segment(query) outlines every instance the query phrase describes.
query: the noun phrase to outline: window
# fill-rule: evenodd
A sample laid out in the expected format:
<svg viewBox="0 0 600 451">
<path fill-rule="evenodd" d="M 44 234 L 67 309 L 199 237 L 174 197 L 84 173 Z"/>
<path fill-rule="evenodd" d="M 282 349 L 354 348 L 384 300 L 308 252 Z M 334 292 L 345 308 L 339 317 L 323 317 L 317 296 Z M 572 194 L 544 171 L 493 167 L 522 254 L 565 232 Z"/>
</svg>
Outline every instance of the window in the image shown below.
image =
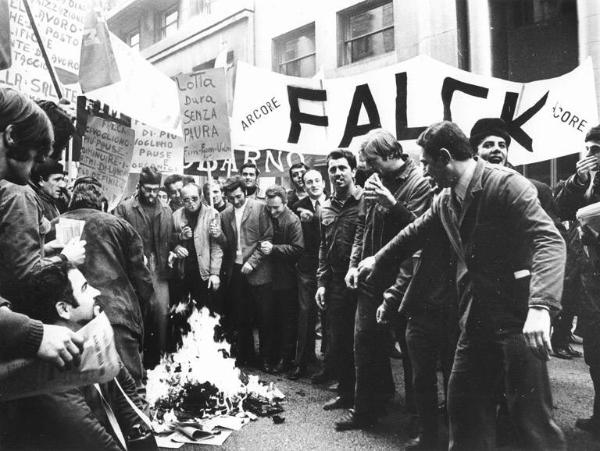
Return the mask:
<svg viewBox="0 0 600 451">
<path fill-rule="evenodd" d="M 363 7 L 359 9 L 353 8 L 348 11 L 339 14 L 339 19 L 341 34 L 340 65 L 349 64 L 369 57 L 386 53 L 394 50 L 394 29 L 393 6 L 392 2 L 387 2 L 375 7 Z"/>
<path fill-rule="evenodd" d="M 172 35 L 178 28 L 178 10 L 176 6 L 162 13 L 160 17 L 160 28 L 159 39 L 163 39 L 167 37 Z"/>
<path fill-rule="evenodd" d="M 139 51 L 140 49 L 140 34 L 139 30 L 136 30 L 130 33 L 129 33 L 127 41 L 130 47 Z"/>
<path fill-rule="evenodd" d="M 310 77 L 314 75 L 316 71 L 315 29 L 314 23 L 310 25 L 288 33 L 273 40 L 273 70 L 282 74 L 303 77 Z"/>
</svg>

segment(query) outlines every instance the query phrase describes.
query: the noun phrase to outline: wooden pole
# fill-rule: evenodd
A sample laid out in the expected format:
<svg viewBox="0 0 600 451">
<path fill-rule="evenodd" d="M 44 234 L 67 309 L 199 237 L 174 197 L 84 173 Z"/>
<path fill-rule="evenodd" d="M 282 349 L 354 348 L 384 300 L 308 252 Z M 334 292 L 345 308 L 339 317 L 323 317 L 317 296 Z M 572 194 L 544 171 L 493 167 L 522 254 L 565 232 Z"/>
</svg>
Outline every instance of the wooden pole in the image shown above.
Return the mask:
<svg viewBox="0 0 600 451">
<path fill-rule="evenodd" d="M 211 172 L 210 163 L 209 161 L 207 165 L 208 176 L 209 190 L 209 205 L 212 207 L 214 207 L 214 202 L 212 194 L 211 186 L 213 181 Z"/>
<path fill-rule="evenodd" d="M 23 0 L 24 5 L 32 28 L 39 46 L 45 63 L 49 73 L 56 92 L 59 100 L 63 98 L 62 91 L 54 70 L 53 66 L 50 61 L 46 51 L 42 40 L 34 20 L 28 0 Z"/>
</svg>

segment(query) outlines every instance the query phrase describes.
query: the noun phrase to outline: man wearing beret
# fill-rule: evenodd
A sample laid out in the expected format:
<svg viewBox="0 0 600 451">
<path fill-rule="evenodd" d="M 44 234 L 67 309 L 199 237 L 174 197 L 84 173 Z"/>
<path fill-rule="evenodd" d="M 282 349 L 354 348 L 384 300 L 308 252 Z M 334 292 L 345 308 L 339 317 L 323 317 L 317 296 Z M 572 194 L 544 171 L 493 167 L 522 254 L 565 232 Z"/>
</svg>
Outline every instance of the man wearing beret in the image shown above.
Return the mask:
<svg viewBox="0 0 600 451">
<path fill-rule="evenodd" d="M 511 140 L 505 121 L 500 118 L 482 118 L 475 123 L 471 131 L 470 140 L 474 152 L 490 163 L 513 168 L 508 161 L 508 152 Z M 575 298 L 565 285 L 562 303 L 562 312 L 553 319 L 552 347 L 554 356 L 564 359 L 570 359 L 574 357 L 581 357 L 581 353 L 572 348 L 569 343 L 571 335 L 571 330 L 575 309 Z M 552 219 L 564 238 L 567 232 L 561 223 L 551 189 L 547 184 L 532 178 L 527 178 L 537 190 L 539 200 L 543 208 Z"/>
</svg>

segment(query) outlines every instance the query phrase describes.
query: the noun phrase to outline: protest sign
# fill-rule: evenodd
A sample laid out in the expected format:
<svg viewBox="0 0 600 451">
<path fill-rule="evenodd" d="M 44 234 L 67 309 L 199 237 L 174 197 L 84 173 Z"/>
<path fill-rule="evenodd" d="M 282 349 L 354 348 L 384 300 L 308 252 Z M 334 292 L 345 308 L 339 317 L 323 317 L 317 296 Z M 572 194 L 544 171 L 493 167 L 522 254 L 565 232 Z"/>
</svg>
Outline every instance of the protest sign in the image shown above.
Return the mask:
<svg viewBox="0 0 600 451">
<path fill-rule="evenodd" d="M 390 66 L 349 77 L 333 79 L 304 79 L 277 74 L 238 62 L 231 126 L 233 148 L 272 148 L 295 152 L 325 155 L 336 147 L 355 148 L 369 130 L 380 127 L 390 130 L 401 141 L 413 142 L 428 125 L 441 120 L 453 120 L 468 134 L 473 124 L 481 117 L 501 117 L 506 121 L 512 140 L 509 159 L 514 165 L 527 164 L 574 153 L 583 142 L 586 131 L 598 122 L 595 88 L 591 60 L 587 60 L 571 72 L 556 78 L 528 83 L 517 83 L 471 73 L 436 61 L 426 56 L 421 56 Z"/>
<path fill-rule="evenodd" d="M 174 173 L 182 174 L 183 170 L 183 138 L 147 125 L 139 121 L 134 121 L 133 126 L 135 133 L 135 141 L 130 172 L 139 173 L 142 167 L 150 165 L 155 165 L 160 172 L 169 174 Z"/>
<path fill-rule="evenodd" d="M 10 24 L 10 12 L 8 0 L 0 0 L 0 70 L 9 68 L 12 64 L 11 51 Z"/>
<path fill-rule="evenodd" d="M 63 97 L 74 103 L 80 90 L 77 81 L 77 73 L 79 69 L 79 56 L 85 11 L 87 2 L 83 0 L 56 0 L 51 2 L 40 0 L 29 0 L 30 7 L 49 58 L 63 86 Z M 0 83 L 11 86 L 36 98 L 59 100 L 57 96 L 39 46 L 31 26 L 22 0 L 9 0 L 10 16 L 10 30 L 12 53 L 12 64 L 9 69 L 0 71 Z"/>
<path fill-rule="evenodd" d="M 135 135 L 132 129 L 116 122 L 94 116 L 90 116 L 87 121 L 86 131 L 83 139 L 79 163 L 78 176 L 94 176 L 102 183 L 104 194 L 108 200 L 110 210 L 116 206 L 122 197 L 127 180 L 132 158 Z"/>
<path fill-rule="evenodd" d="M 225 74 L 223 68 L 217 68 L 200 72 L 176 76 L 176 81 L 179 97 L 184 145 L 184 161 L 188 163 L 195 162 L 220 160 L 230 158 L 231 154 L 231 147 L 227 107 Z"/>
<path fill-rule="evenodd" d="M 5 401 L 47 393 L 66 390 L 83 385 L 90 385 L 94 383 L 105 383 L 117 376 L 120 368 L 120 359 L 115 348 L 113 330 L 105 313 L 101 314 L 78 331 L 84 341 L 84 345 L 80 364 L 76 367 L 66 370 L 62 370 L 50 363 L 35 359 L 17 359 L 7 362 L 0 363 L 0 400 Z"/>
</svg>

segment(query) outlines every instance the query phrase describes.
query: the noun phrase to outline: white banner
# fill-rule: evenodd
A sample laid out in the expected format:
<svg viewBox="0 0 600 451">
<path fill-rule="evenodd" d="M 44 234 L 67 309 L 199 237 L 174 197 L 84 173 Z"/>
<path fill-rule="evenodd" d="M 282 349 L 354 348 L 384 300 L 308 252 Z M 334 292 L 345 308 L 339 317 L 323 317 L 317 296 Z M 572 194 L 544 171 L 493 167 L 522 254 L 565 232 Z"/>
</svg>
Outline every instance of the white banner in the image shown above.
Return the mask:
<svg viewBox="0 0 600 451">
<path fill-rule="evenodd" d="M 475 121 L 484 117 L 501 117 L 506 121 L 512 140 L 509 156 L 511 163 L 517 165 L 547 160 L 579 151 L 587 130 L 598 123 L 598 116 L 592 66 L 590 58 L 571 72 L 560 77 L 528 83 L 517 83 L 470 73 L 436 61 L 428 57 L 420 56 L 395 65 L 350 77 L 331 79 L 308 79 L 285 76 L 242 63 L 238 64 L 231 124 L 233 148 L 269 148 L 322 155 L 337 147 L 356 148 L 363 135 L 373 128 L 382 127 L 392 132 L 402 141 L 414 141 L 421 131 L 430 124 L 446 119 L 456 122 L 468 136 Z"/>
<path fill-rule="evenodd" d="M 155 128 L 133 119 L 132 127 L 135 133 L 135 139 L 130 171 L 132 173 L 139 173 L 144 166 L 155 165 L 160 172 L 167 174 L 176 173 L 183 174 L 183 139 L 179 136 Z"/>
</svg>

